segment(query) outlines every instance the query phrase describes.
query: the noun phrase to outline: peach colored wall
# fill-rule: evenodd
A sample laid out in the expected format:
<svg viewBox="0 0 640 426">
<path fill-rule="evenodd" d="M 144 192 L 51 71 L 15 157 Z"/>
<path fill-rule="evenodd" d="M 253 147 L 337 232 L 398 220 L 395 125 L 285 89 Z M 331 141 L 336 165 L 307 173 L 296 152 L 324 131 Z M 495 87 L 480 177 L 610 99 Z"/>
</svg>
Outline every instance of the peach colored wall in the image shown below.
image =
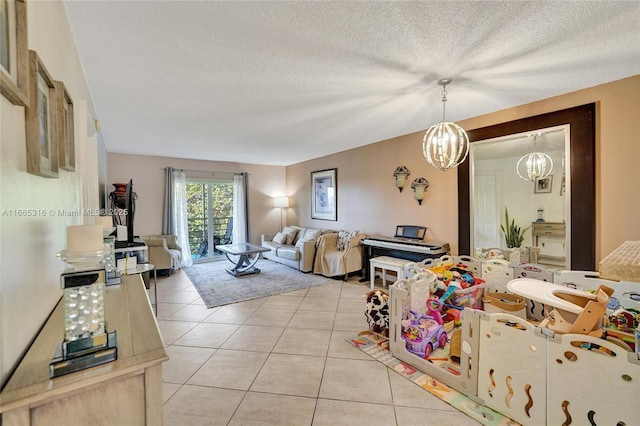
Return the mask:
<svg viewBox="0 0 640 426">
<path fill-rule="evenodd" d="M 259 243 L 261 233 L 275 233 L 280 226 L 280 210 L 273 207 L 273 197 L 284 195 L 285 181 L 285 167 L 269 166 L 161 157 L 108 153 L 107 194 L 113 190 L 112 183 L 123 182 L 133 179 L 134 189 L 138 196 L 134 229 L 136 235 L 150 235 L 162 233 L 162 214 L 164 191 L 164 168 L 169 166 L 180 169 L 199 170 L 208 170 L 222 172 L 249 172 L 249 193 L 248 198 L 250 221 L 250 242 Z M 212 177 L 207 173 L 197 173 L 185 171 L 186 177 L 199 178 Z M 231 175 L 220 175 L 228 179 Z"/>
<path fill-rule="evenodd" d="M 287 191 L 293 198 L 288 218 L 289 222 L 333 229 L 359 230 L 368 234 L 393 235 L 396 225 L 404 224 L 428 226 L 427 240 L 451 243 L 452 250 L 457 251 L 457 198 L 455 189 L 457 177 L 455 171 L 442 172 L 428 165 L 422 154 L 422 132 L 395 138 L 287 167 Z M 310 208 L 310 171 L 337 167 L 338 193 L 338 221 L 312 220 Z M 431 182 L 422 205 L 418 204 L 410 187 L 410 182 L 420 176 Z M 412 172 L 402 193 L 395 187 L 394 171 L 398 165 L 405 165 Z"/>
<path fill-rule="evenodd" d="M 453 253 L 457 253 L 458 228 L 457 207 L 457 175 L 455 171 L 441 172 L 429 166 L 424 159 L 421 150 L 423 132 L 417 132 L 287 167 L 287 193 L 292 196 L 292 207 L 288 211 L 288 222 L 294 224 L 320 226 L 335 229 L 355 229 L 372 234 L 392 234 L 397 224 L 425 225 L 430 228 L 426 239 L 449 242 Z M 640 153 L 640 75 L 458 122 L 464 128 L 468 130 L 593 102 L 597 103 L 596 138 L 596 263 L 626 240 L 640 240 L 640 223 L 637 219 L 640 208 L 640 175 L 637 164 Z M 338 222 L 312 220 L 310 216 L 310 171 L 334 168 L 338 169 Z M 401 195 L 395 187 L 392 174 L 396 167 L 403 164 L 411 170 L 410 180 L 423 175 L 431 184 L 422 206 L 417 204 L 410 189 L 406 188 Z"/>
</svg>

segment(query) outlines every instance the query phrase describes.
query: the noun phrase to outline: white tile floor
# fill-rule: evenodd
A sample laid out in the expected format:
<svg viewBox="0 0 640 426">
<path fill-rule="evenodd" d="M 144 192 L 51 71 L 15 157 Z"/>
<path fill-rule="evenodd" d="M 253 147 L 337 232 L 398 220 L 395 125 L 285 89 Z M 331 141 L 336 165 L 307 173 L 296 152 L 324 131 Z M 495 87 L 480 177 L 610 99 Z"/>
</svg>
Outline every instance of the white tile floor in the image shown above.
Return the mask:
<svg viewBox="0 0 640 426">
<path fill-rule="evenodd" d="M 168 426 L 201 425 L 434 425 L 477 425 L 475 421 L 451 407 L 349 344 L 344 340 L 367 328 L 362 295 L 368 291 L 368 284 L 359 283 L 357 277 L 348 282 L 336 281 L 326 285 L 207 310 L 185 272 L 177 271 L 171 277 L 158 277 L 158 321 L 170 359 L 163 367 L 164 424 Z"/>
</svg>

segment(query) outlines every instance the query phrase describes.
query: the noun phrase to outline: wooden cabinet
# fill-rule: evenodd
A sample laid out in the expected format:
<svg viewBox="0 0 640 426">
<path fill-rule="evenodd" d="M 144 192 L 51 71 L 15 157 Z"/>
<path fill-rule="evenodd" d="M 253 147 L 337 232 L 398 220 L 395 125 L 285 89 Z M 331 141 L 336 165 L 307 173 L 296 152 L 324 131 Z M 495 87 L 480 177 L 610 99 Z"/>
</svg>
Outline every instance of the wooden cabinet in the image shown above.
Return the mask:
<svg viewBox="0 0 640 426">
<path fill-rule="evenodd" d="M 49 378 L 49 364 L 57 344 L 61 342 L 64 336 L 62 303 L 58 304 L 13 374 L 0 395 L 0 410 L 3 426 L 24 425 L 50 425 L 54 424 L 75 425 L 115 424 L 122 425 L 162 425 L 162 364 L 168 357 L 140 275 L 123 276 L 122 285 L 108 286 L 106 294 L 106 317 L 109 331 L 117 330 L 118 360 L 52 379 Z"/>
<path fill-rule="evenodd" d="M 566 246 L 565 242 L 566 234 L 566 224 L 563 222 L 533 222 L 531 227 L 532 231 L 532 235 L 533 245 L 540 248 L 537 258 L 537 263 L 554 267 L 559 267 L 566 268 Z M 546 241 L 561 248 L 554 251 L 546 250 L 545 245 Z"/>
</svg>

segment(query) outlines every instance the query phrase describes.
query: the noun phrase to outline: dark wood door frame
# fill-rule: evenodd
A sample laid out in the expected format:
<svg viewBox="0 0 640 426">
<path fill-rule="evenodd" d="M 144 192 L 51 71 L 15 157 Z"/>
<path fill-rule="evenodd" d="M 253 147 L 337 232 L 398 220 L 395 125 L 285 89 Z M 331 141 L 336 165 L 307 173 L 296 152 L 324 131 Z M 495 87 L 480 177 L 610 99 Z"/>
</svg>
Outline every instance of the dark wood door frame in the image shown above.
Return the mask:
<svg viewBox="0 0 640 426">
<path fill-rule="evenodd" d="M 595 102 L 580 106 L 467 131 L 471 143 L 534 130 L 570 124 L 570 161 L 571 233 L 570 237 L 571 247 L 571 270 L 595 271 L 595 133 Z M 458 176 L 459 254 L 471 254 L 470 239 L 470 201 L 469 162 L 467 161 L 458 167 Z"/>
</svg>

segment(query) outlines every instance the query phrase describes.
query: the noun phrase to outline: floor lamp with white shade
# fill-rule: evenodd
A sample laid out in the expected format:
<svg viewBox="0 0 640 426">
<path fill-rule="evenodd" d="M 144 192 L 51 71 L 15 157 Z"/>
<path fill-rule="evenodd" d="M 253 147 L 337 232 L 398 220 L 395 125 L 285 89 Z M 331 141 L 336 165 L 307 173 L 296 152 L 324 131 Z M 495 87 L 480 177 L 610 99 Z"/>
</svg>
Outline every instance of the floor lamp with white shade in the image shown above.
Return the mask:
<svg viewBox="0 0 640 426">
<path fill-rule="evenodd" d="M 289 198 L 286 196 L 280 196 L 278 197 L 274 197 L 274 208 L 280 208 L 280 228 L 282 231 L 283 227 L 283 218 L 282 220 L 283 213 L 283 209 L 285 209 L 289 207 Z"/>
</svg>

